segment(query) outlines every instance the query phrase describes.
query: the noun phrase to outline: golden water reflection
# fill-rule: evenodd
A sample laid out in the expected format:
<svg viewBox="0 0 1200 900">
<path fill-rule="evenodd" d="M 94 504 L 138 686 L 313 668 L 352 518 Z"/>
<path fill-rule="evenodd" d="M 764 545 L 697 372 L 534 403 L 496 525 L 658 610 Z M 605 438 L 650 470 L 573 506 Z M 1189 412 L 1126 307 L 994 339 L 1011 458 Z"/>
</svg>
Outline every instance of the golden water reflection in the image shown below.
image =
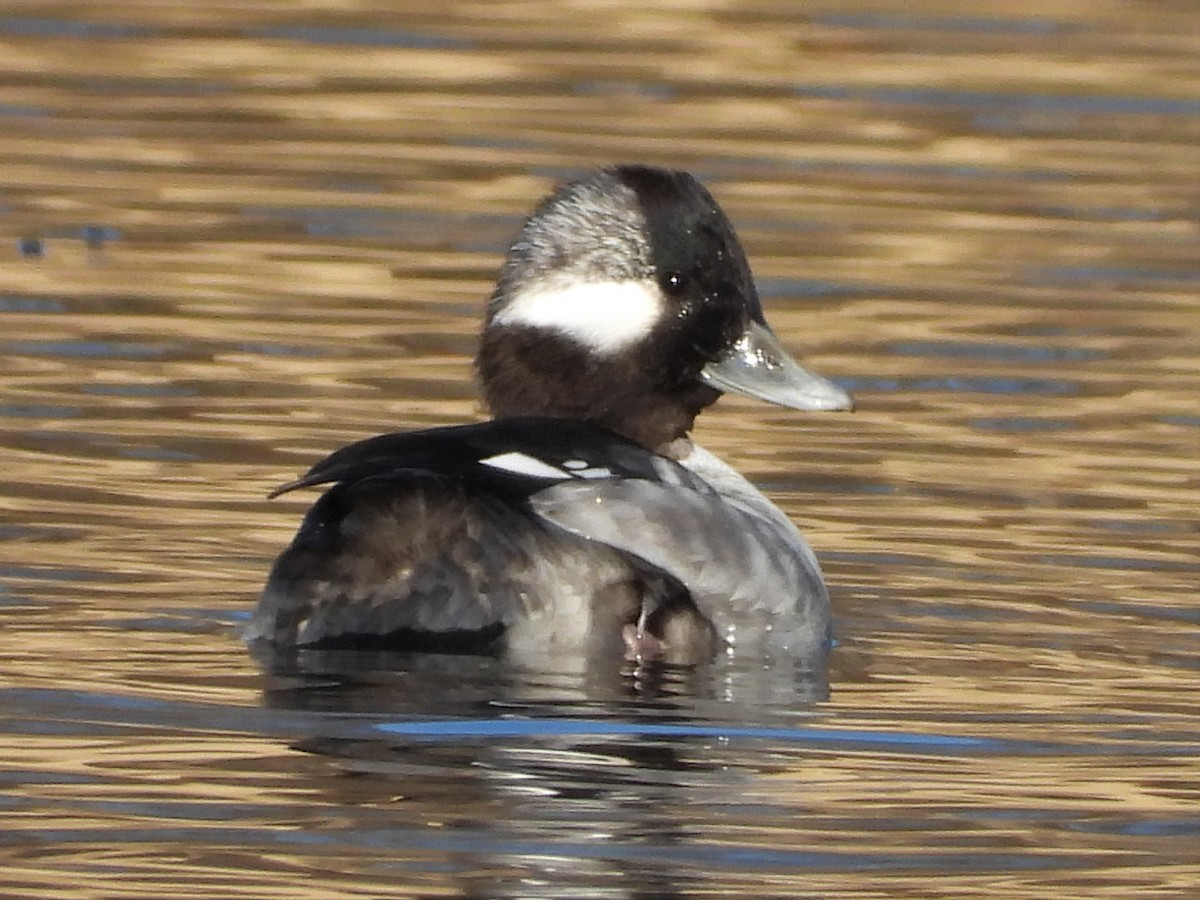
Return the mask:
<svg viewBox="0 0 1200 900">
<path fill-rule="evenodd" d="M 0 11 L 0 447 L 0 610 L 3 616 L 4 816 L 0 894 L 15 897 L 687 896 L 1186 896 L 1200 879 L 1196 699 L 1200 389 L 1197 289 L 1200 14 L 1192 3 L 916 3 L 899 10 L 846 0 L 804 10 L 770 0 L 750 4 L 272 3 L 181 5 L 105 0 L 77 8 L 7 4 Z M 701 423 L 700 439 L 762 484 L 811 536 L 833 585 L 839 641 L 825 683 L 736 663 L 646 684 L 608 673 L 553 675 L 501 671 L 487 661 L 252 660 L 235 636 L 271 558 L 288 539 L 309 498 L 263 498 L 333 447 L 380 430 L 469 420 L 479 414 L 469 363 L 482 302 L 519 218 L 556 178 L 614 158 L 692 168 L 711 184 L 745 239 L 775 329 L 817 370 L 841 379 L 860 403 L 853 416 L 802 416 L 728 398 Z M 385 728 L 436 714 L 462 721 L 597 722 L 596 731 L 405 741 Z M 612 724 L 692 726 L 694 734 L 603 733 Z"/>
</svg>

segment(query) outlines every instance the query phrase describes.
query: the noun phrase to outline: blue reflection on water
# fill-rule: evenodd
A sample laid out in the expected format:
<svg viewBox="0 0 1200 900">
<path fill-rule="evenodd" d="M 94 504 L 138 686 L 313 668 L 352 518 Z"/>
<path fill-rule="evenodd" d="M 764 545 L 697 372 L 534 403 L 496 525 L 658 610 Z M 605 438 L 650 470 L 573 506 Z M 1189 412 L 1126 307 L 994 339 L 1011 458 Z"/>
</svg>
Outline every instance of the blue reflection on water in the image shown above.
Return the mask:
<svg viewBox="0 0 1200 900">
<path fill-rule="evenodd" d="M 94 22 L 32 17 L 5 17 L 0 20 L 0 34 L 4 34 L 17 36 L 86 39 L 121 39 L 150 36 L 156 32 L 147 27 L 105 22 Z"/>
<path fill-rule="evenodd" d="M 1200 562 L 1187 562 L 1171 560 L 1139 559 L 1100 555 L 1096 556 L 1088 556 L 1077 554 L 1058 553 L 1036 555 L 1033 560 L 1039 563 L 1059 567 L 1073 567 L 1141 571 L 1155 571 L 1200 572 Z"/>
<path fill-rule="evenodd" d="M 1157 837 L 1200 836 L 1200 817 L 1176 819 L 1118 820 L 1114 822 L 1103 820 L 1083 820 L 1069 823 L 1068 827 L 1074 831 L 1086 833 Z"/>
<path fill-rule="evenodd" d="M 56 582 L 109 582 L 118 580 L 115 575 L 92 569 L 72 569 L 60 566 L 2 565 L 0 569 L 0 578 L 26 580 L 40 580 Z"/>
<path fill-rule="evenodd" d="M 1200 608 L 1186 608 L 1172 607 L 1141 601 L 1128 602 L 1089 600 L 1076 602 L 1078 608 L 1104 615 L 1137 618 L 1158 619 L 1170 623 L 1185 622 L 1200 625 Z M 1194 666 L 1200 666 L 1200 657 L 1188 657 L 1187 660 Z"/>
<path fill-rule="evenodd" d="M 946 16 L 914 14 L 869 12 L 865 13 L 830 13 L 813 15 L 812 21 L 825 27 L 840 28 L 854 28 L 874 30 L 926 30 L 947 33 L 967 33 L 1052 35 L 1077 30 L 1077 25 L 1040 18 L 1017 19 L 997 18 L 987 18 L 976 16 Z"/>
<path fill-rule="evenodd" d="M 81 414 L 80 408 L 57 405 L 24 404 L 0 404 L 0 417 L 27 418 L 74 418 Z"/>
<path fill-rule="evenodd" d="M 118 454 L 121 458 L 166 462 L 192 462 L 202 459 L 198 454 L 158 447 L 130 447 L 119 450 Z"/>
<path fill-rule="evenodd" d="M 985 431 L 1008 432 L 1038 432 L 1067 430 L 1075 426 L 1069 420 L 1055 419 L 1047 419 L 1032 417 L 1004 417 L 1002 418 L 983 418 L 970 420 L 968 425 Z"/>
<path fill-rule="evenodd" d="M 674 86 L 660 83 L 629 81 L 580 80 L 573 83 L 572 87 L 575 93 L 585 96 L 632 95 L 654 100 L 668 100 L 677 96 L 678 92 Z"/>
<path fill-rule="evenodd" d="M 427 237 L 433 228 L 440 226 L 450 228 L 466 220 L 464 216 L 425 211 L 395 210 L 311 206 L 307 207 L 256 207 L 244 207 L 242 214 L 251 218 L 267 218 L 300 223 L 306 234 L 316 237 L 339 238 L 416 236 Z M 485 214 L 471 214 L 471 223 L 498 221 L 507 223 L 516 220 L 509 216 L 489 216 Z"/>
<path fill-rule="evenodd" d="M 1109 355 L 1101 351 L 1061 346 L 1053 347 L 986 342 L 927 341 L 907 341 L 890 344 L 886 349 L 903 356 L 961 357 L 985 360 L 1047 362 L 1092 360 L 1105 358 Z"/>
<path fill-rule="evenodd" d="M 6 351 L 20 354 L 57 356 L 75 358 L 143 359 L 160 357 L 177 348 L 173 345 L 153 345 L 114 341 L 25 340 L 6 342 L 3 346 Z"/>
<path fill-rule="evenodd" d="M 9 296 L 0 296 L 0 312 L 43 313 L 58 313 L 66 310 L 66 305 L 59 301 L 45 298 L 7 295 Z"/>
<path fill-rule="evenodd" d="M 988 109 L 1046 114 L 1095 114 L 1099 115 L 1132 114 L 1185 117 L 1200 116 L 1200 100 L 1145 96 L 1093 96 L 1078 94 L 1010 93 L 987 91 L 885 86 L 866 87 L 819 84 L 795 85 L 793 91 L 798 96 L 819 99 L 852 100 L 903 105 L 917 105 L 943 108 Z"/>
<path fill-rule="evenodd" d="M 405 48 L 414 49 L 467 49 L 475 46 L 473 42 L 448 36 L 393 29 L 357 27 L 286 25 L 274 25 L 265 27 L 247 29 L 242 33 L 248 37 L 296 41 L 321 45 L 344 45 Z"/>
<path fill-rule="evenodd" d="M 858 297 L 878 292 L 878 289 L 864 285 L 814 279 L 778 277 L 756 279 L 756 287 L 763 298 L 777 297 Z"/>
<path fill-rule="evenodd" d="M 1079 386 L 1074 382 L 1061 379 L 1034 379 L 1014 377 L 889 378 L 850 378 L 835 379 L 840 387 L 850 391 L 868 391 L 892 393 L 903 392 L 944 391 L 965 393 L 1055 395 L 1074 395 L 1079 393 Z"/>
<path fill-rule="evenodd" d="M 318 357 L 326 354 L 320 347 L 261 342 L 249 342 L 238 344 L 237 349 L 243 352 L 268 356 L 276 356 L 306 358 Z"/>
<path fill-rule="evenodd" d="M 800 159 L 789 161 L 785 167 L 790 170 L 826 171 L 881 175 L 896 175 L 932 178 L 959 178 L 974 181 L 1000 180 L 1004 181 L 1059 182 L 1073 181 L 1076 177 L 1073 173 L 1061 170 L 1030 168 L 1018 170 L 999 167 L 992 168 L 975 164 L 950 164 L 931 162 L 924 163 L 860 161 L 819 158 L 815 159 Z"/>
<path fill-rule="evenodd" d="M 376 725 L 374 729 L 390 734 L 418 738 L 451 738 L 558 736 L 616 736 L 719 739 L 742 738 L 810 743 L 860 744 L 950 749 L 995 750 L 1008 749 L 1008 742 L 981 738 L 896 732 L 878 732 L 835 729 L 779 728 L 757 726 L 733 726 L 681 723 L 634 722 L 597 719 L 551 718 L 507 719 L 468 719 L 391 722 Z"/>
<path fill-rule="evenodd" d="M 1125 207 L 1107 207 L 1041 205 L 1033 207 L 1033 211 L 1042 218 L 1062 218 L 1107 221 L 1133 221 L 1150 222 L 1163 221 L 1167 216 L 1162 210 L 1151 208 Z"/>
<path fill-rule="evenodd" d="M 1191 284 L 1200 283 L 1200 269 L 1184 271 L 1176 270 L 1162 270 L 1146 268 L 1089 265 L 1085 266 L 1060 266 L 1039 268 L 1029 273 L 1029 277 L 1037 283 L 1111 281 L 1146 282 L 1177 282 Z"/>
<path fill-rule="evenodd" d="M 176 385 L 164 383 L 154 384 L 120 384 L 90 383 L 79 386 L 81 393 L 102 396 L 137 397 L 175 397 L 196 396 L 196 391 Z"/>
<path fill-rule="evenodd" d="M 0 117 L 9 118 L 34 118 L 45 117 L 49 115 L 48 110 L 43 108 L 25 105 L 5 104 L 0 102 Z"/>
</svg>

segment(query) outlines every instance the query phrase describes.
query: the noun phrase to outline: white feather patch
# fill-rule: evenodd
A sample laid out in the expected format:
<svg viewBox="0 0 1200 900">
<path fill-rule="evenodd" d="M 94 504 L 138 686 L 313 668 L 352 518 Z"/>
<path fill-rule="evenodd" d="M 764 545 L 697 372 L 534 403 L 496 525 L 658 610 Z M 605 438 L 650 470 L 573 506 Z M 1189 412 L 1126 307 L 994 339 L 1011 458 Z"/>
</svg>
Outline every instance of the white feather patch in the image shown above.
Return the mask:
<svg viewBox="0 0 1200 900">
<path fill-rule="evenodd" d="M 532 287 L 514 295 L 492 320 L 494 324 L 552 329 L 598 352 L 618 351 L 648 336 L 663 313 L 663 297 L 657 285 L 651 281 L 582 282 Z"/>
<path fill-rule="evenodd" d="M 480 464 L 521 475 L 562 479 L 567 473 L 560 469 L 534 457 L 515 451 L 481 459 Z"/>
<path fill-rule="evenodd" d="M 582 479 L 605 479 L 613 477 L 611 469 L 604 467 L 592 467 L 590 468 L 576 470 L 571 473 L 574 477 Z"/>
<path fill-rule="evenodd" d="M 611 469 L 604 467 L 590 467 L 587 461 L 579 459 L 566 460 L 562 465 L 573 477 L 583 479 L 592 479 L 609 478 L 613 476 Z"/>
</svg>

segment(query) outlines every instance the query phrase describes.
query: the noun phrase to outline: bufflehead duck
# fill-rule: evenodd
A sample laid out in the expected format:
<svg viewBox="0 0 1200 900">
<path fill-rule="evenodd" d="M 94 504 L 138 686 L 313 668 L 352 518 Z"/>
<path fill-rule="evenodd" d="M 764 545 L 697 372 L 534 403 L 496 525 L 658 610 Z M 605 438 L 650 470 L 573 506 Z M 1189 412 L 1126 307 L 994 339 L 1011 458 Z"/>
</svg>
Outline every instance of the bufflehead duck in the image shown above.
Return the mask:
<svg viewBox="0 0 1200 900">
<path fill-rule="evenodd" d="M 490 422 L 373 437 L 341 449 L 272 495 L 315 485 L 331 485 L 309 510 L 292 543 L 275 561 L 246 637 L 279 646 L 378 647 L 424 650 L 494 650 L 528 660 L 613 654 L 690 662 L 723 647 L 810 656 L 827 646 L 830 616 L 828 595 L 815 554 L 789 519 L 739 473 L 688 439 L 696 415 L 727 390 L 801 410 L 851 409 L 847 393 L 796 364 L 766 324 L 745 254 L 731 224 L 707 190 L 689 173 L 625 164 L 602 169 L 558 189 L 538 206 L 509 250 L 488 306 L 476 362 Z"/>
</svg>

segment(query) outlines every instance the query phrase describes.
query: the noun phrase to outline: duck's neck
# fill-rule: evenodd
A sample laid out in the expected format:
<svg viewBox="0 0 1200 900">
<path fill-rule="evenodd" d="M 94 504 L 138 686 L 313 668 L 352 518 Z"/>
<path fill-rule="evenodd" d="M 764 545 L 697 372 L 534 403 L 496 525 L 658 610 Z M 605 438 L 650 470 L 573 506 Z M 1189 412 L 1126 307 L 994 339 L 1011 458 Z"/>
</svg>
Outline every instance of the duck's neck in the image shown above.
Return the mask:
<svg viewBox="0 0 1200 900">
<path fill-rule="evenodd" d="M 672 457 L 684 450 L 674 442 L 685 441 L 697 414 L 720 396 L 719 392 L 697 381 L 686 385 L 671 384 L 661 371 L 661 364 L 639 352 L 602 355 L 532 328 L 491 328 L 484 331 L 476 361 L 484 400 L 494 417 L 543 416 L 588 421 L 622 435 L 648 449 Z"/>
</svg>

